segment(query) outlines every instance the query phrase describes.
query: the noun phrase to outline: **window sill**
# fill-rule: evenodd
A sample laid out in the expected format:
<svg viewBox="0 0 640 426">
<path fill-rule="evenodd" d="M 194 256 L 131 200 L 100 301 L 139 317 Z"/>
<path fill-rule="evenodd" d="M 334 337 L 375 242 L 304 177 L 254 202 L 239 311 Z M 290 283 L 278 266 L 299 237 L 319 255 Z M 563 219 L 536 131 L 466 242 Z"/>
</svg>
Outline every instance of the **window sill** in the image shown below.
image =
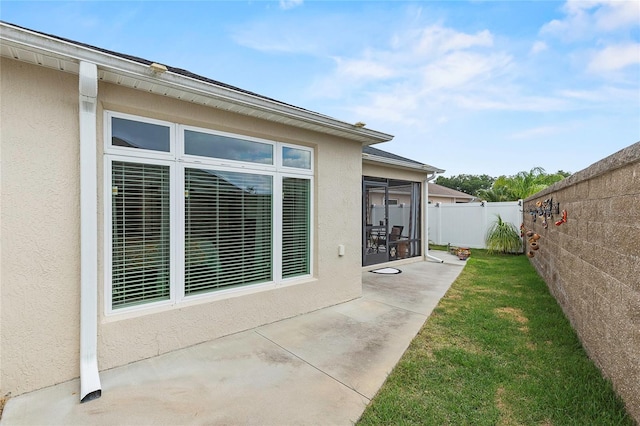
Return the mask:
<svg viewBox="0 0 640 426">
<path fill-rule="evenodd" d="M 186 297 L 175 303 L 167 302 L 161 302 L 133 308 L 122 311 L 113 311 L 104 315 L 101 322 L 104 324 L 150 315 L 167 312 L 179 309 L 210 303 L 214 303 L 230 299 L 279 289 L 308 283 L 317 282 L 317 278 L 309 275 L 308 276 L 298 277 L 285 280 L 279 283 L 270 282 L 216 291 L 217 292 L 208 293 Z"/>
</svg>

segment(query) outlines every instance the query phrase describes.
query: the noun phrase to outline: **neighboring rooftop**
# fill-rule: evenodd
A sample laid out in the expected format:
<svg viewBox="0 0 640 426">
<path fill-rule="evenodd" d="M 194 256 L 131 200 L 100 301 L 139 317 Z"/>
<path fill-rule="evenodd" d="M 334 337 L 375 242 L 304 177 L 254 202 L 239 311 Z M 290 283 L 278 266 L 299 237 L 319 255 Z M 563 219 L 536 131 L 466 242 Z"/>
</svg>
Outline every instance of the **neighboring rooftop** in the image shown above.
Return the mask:
<svg viewBox="0 0 640 426">
<path fill-rule="evenodd" d="M 433 183 L 428 183 L 428 191 L 430 196 L 451 198 L 455 200 L 463 200 L 463 202 L 469 202 L 473 201 L 476 197 L 457 190 L 446 187 Z"/>
</svg>

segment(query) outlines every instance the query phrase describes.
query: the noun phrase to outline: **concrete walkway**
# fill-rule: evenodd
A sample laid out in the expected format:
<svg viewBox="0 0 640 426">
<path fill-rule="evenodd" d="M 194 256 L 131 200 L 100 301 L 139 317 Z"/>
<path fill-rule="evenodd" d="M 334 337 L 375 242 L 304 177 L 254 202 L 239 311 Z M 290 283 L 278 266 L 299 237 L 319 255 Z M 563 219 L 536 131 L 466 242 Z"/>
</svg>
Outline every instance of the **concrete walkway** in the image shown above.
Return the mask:
<svg viewBox="0 0 640 426">
<path fill-rule="evenodd" d="M 224 424 L 289 425 L 313 424 L 326 425 L 350 425 L 358 419 L 432 311 L 463 268 L 464 263 L 445 252 L 436 252 L 446 263 L 422 262 L 398 266 L 402 274 L 388 275 L 363 272 L 363 297 L 355 300 L 121 367 L 101 372 L 103 397 L 83 404 L 78 403 L 79 381 L 75 380 L 10 399 L 5 408 L 0 425 L 200 425 Z"/>
</svg>

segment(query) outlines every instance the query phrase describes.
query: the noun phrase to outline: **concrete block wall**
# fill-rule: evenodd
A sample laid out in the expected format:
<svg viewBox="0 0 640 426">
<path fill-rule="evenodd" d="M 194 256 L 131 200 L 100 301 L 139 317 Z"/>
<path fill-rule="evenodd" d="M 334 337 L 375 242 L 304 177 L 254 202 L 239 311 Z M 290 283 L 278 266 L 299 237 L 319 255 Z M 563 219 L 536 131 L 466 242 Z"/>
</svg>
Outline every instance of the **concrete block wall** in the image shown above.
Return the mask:
<svg viewBox="0 0 640 426">
<path fill-rule="evenodd" d="M 630 414 L 640 423 L 640 141 L 606 158 L 529 198 L 524 203 L 524 226 L 540 234 L 539 249 L 530 261 L 544 279 L 577 332 L 587 352 L 601 370 L 604 376 L 610 379 L 619 395 L 623 398 Z M 529 211 L 536 208 L 536 202 L 551 199 L 559 204 L 560 213 L 565 208 L 569 221 L 557 227 L 554 223 L 563 216 L 556 213 L 548 223 L 548 228 L 544 228 L 540 216 L 534 221 Z"/>
</svg>

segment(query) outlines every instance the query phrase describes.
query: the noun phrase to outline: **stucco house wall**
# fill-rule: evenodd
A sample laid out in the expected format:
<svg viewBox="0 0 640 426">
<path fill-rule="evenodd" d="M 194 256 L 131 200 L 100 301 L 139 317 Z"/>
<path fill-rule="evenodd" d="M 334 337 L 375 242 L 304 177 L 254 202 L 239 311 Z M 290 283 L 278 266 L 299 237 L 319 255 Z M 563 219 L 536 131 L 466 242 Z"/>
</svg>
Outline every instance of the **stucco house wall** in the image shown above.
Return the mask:
<svg viewBox="0 0 640 426">
<path fill-rule="evenodd" d="M 432 204 L 434 204 L 438 202 L 443 203 L 455 203 L 452 198 L 446 197 L 440 197 L 436 195 L 431 195 L 430 193 L 429 198 L 429 202 Z"/>
<path fill-rule="evenodd" d="M 3 395 L 10 391 L 14 395 L 78 376 L 79 306 L 79 212 L 78 83 L 77 76 L 36 67 L 3 58 L 0 64 L 0 89 L 2 94 L 0 112 L 0 147 L 2 154 L 1 196 L 2 200 L 1 223 L 2 228 L 1 251 L 1 345 L 2 357 L 0 387 Z"/>
<path fill-rule="evenodd" d="M 468 199 L 461 201 L 451 197 L 447 197 L 435 195 L 432 195 L 430 192 L 429 197 L 429 201 L 432 205 L 438 202 L 442 203 L 453 204 L 467 203 L 472 202 Z"/>
<path fill-rule="evenodd" d="M 97 135 L 98 197 L 98 358 L 100 370 L 110 368 L 358 297 L 361 293 L 360 206 L 362 166 L 360 142 L 263 120 L 101 82 L 98 89 Z M 235 295 L 184 303 L 177 307 L 152 309 L 134 313 L 106 316 L 104 304 L 104 273 L 103 110 L 108 110 L 312 147 L 314 152 L 313 278 L 263 291 L 248 289 Z M 80 272 L 78 75 L 1 58 L 1 175 L 2 211 L 0 337 L 1 359 L 0 392 L 15 395 L 78 377 L 79 370 Z M 340 243 L 346 246 L 345 256 L 337 256 Z"/>
</svg>

